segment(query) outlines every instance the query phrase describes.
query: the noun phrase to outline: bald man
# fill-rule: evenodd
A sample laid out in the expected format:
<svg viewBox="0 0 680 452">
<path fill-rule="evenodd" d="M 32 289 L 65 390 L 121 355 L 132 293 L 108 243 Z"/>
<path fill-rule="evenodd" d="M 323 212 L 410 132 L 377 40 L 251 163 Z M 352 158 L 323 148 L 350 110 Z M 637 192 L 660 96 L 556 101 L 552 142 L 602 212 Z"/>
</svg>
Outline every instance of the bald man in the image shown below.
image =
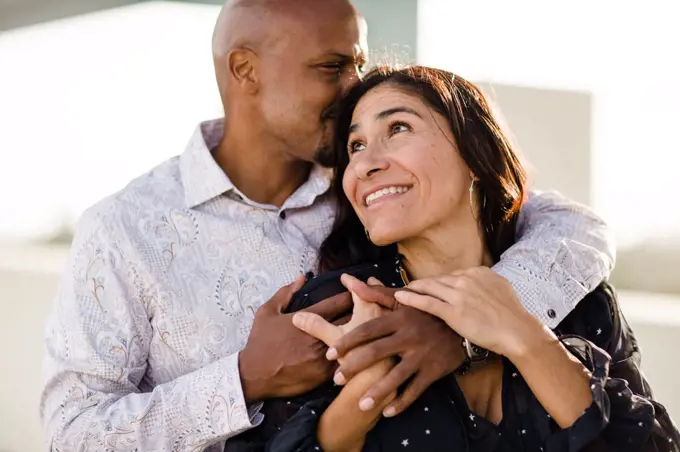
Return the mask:
<svg viewBox="0 0 680 452">
<path fill-rule="evenodd" d="M 320 343 L 293 327 L 290 315 L 281 312 L 304 280 L 299 275 L 316 271 L 318 248 L 331 228 L 334 212 L 327 171 L 314 162 L 331 144 L 335 101 L 360 75 L 366 56 L 366 25 L 346 0 L 236 0 L 224 6 L 214 33 L 215 71 L 226 117 L 200 124 L 183 153 L 163 163 L 86 211 L 80 221 L 47 330 L 45 372 L 47 376 L 40 406 L 49 451 L 222 451 L 227 440 L 261 423 L 260 403 L 270 398 L 304 393 L 332 377 L 333 367 Z M 526 309 L 553 327 L 611 271 L 613 254 L 606 225 L 586 210 L 554 195 L 533 196 L 522 213 L 520 238 L 493 270 L 510 280 Z M 459 367 L 464 351 L 437 319 L 427 316 L 406 318 L 401 309 L 373 321 L 380 340 L 368 336 L 349 343 L 366 343 L 355 351 L 354 369 L 343 369 L 345 378 L 371 365 L 380 354 L 399 356 L 402 362 L 371 395 L 378 400 L 413 375 L 409 388 L 394 403 L 396 413 L 406 408 L 429 384 Z M 351 308 L 345 295 L 321 302 L 312 310 L 332 319 Z"/>
</svg>

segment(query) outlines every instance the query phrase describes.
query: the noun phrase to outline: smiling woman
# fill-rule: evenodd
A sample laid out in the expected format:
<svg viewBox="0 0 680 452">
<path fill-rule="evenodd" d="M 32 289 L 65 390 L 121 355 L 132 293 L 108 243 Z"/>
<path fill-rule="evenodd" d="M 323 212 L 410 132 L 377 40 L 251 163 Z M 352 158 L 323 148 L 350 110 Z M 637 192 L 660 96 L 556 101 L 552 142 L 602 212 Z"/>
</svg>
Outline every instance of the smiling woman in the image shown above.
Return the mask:
<svg viewBox="0 0 680 452">
<path fill-rule="evenodd" d="M 295 406 L 295 413 L 268 445 L 267 451 L 387 452 L 401 450 L 506 452 L 543 450 L 557 452 L 591 450 L 680 452 L 680 434 L 662 405 L 655 400 L 640 370 L 640 355 L 634 334 L 621 313 L 613 290 L 606 282 L 595 288 L 552 330 L 529 313 L 505 280 L 490 269 L 515 243 L 516 222 L 525 197 L 525 175 L 522 166 L 479 89 L 465 80 L 443 70 L 415 66 L 402 69 L 378 67 L 352 89 L 341 104 L 333 158 L 328 162 L 334 167 L 334 188 L 340 207 L 331 233 L 320 249 L 321 268 L 328 271 L 305 285 L 291 305 L 298 310 L 338 291 L 339 279 L 355 298 L 351 321 L 339 327 L 310 312 L 298 312 L 293 318 L 294 325 L 330 346 L 328 356 L 341 364 L 333 380 L 339 387 L 323 386 L 319 391 L 285 403 Z M 376 321 L 391 315 L 406 316 L 405 324 L 411 327 L 424 312 L 442 320 L 457 337 L 441 337 L 441 343 L 464 345 L 466 360 L 428 388 L 399 416 L 393 402 L 411 388 L 379 396 L 371 388 L 395 377 L 408 355 L 396 360 L 376 347 L 372 352 L 377 364 L 352 374 L 350 362 L 361 359 L 341 347 L 344 336 L 360 330 L 361 344 L 374 332 L 384 344 L 389 329 Z M 372 275 L 388 287 L 374 290 L 397 300 L 396 308 L 366 311 L 366 297 L 372 288 L 345 273 L 367 280 Z M 430 338 L 437 333 L 435 324 L 420 335 Z"/>
<path fill-rule="evenodd" d="M 349 266 L 381 257 L 386 250 L 379 246 L 404 240 L 421 231 L 424 238 L 436 236 L 438 231 L 449 228 L 454 218 L 460 239 L 483 237 L 490 254 L 485 261 L 496 260 L 514 242 L 516 219 L 524 197 L 526 176 L 517 156 L 493 116 L 492 109 L 476 86 L 450 73 L 415 67 L 400 72 L 394 72 L 386 68 L 375 69 L 365 81 L 349 93 L 337 124 L 336 135 L 338 149 L 325 163 L 335 168 L 335 179 L 343 183 L 334 185 L 339 202 L 336 226 L 324 244 L 321 255 L 321 268 L 328 269 Z M 402 243 L 405 253 L 408 259 L 408 244 Z M 407 214 L 410 221 L 404 223 Z"/>
</svg>

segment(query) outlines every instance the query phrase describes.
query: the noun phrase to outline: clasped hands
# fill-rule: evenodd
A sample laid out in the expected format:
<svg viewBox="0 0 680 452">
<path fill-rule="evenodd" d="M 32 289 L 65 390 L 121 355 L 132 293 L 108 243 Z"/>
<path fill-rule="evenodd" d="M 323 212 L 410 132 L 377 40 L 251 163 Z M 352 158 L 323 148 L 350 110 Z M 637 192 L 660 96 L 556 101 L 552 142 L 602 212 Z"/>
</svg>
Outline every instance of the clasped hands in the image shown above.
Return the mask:
<svg viewBox="0 0 680 452">
<path fill-rule="evenodd" d="M 393 416 L 403 411 L 435 381 L 452 372 L 462 363 L 465 355 L 461 343 L 461 335 L 476 344 L 498 354 L 508 356 L 521 353 L 536 333 L 540 334 L 543 327 L 519 302 L 510 283 L 488 268 L 478 267 L 442 276 L 414 281 L 403 289 L 386 288 L 373 277 L 366 284 L 349 275 L 343 275 L 342 282 L 351 294 L 354 304 L 351 320 L 343 324 L 335 324 L 312 312 L 298 312 L 293 317 L 294 326 L 327 344 L 326 358 L 340 363 L 332 379 L 341 386 L 365 369 L 390 357 L 398 357 L 398 361 L 387 374 L 372 386 L 359 401 L 360 410 L 371 410 L 377 402 L 384 400 L 412 376 L 413 378 L 404 391 L 383 409 L 384 416 Z"/>
</svg>

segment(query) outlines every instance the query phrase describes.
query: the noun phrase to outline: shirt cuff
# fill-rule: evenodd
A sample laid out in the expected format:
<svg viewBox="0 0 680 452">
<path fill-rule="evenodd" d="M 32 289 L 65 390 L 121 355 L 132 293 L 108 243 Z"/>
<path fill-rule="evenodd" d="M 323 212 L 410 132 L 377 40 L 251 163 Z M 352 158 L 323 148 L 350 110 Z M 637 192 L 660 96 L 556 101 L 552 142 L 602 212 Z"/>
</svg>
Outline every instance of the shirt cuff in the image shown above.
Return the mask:
<svg viewBox="0 0 680 452">
<path fill-rule="evenodd" d="M 210 405 L 209 417 L 213 428 L 231 437 L 239 434 L 260 424 L 264 417 L 260 412 L 263 403 L 247 405 L 244 396 L 240 376 L 238 354 L 234 353 L 217 362 L 224 368 L 218 370 L 223 375 Z"/>
<path fill-rule="evenodd" d="M 505 259 L 500 261 L 491 269 L 510 282 L 519 300 L 528 312 L 533 315 L 549 328 L 554 329 L 565 319 L 579 301 L 587 295 L 586 289 L 569 275 L 557 264 L 552 265 L 549 279 L 518 261 Z"/>
</svg>

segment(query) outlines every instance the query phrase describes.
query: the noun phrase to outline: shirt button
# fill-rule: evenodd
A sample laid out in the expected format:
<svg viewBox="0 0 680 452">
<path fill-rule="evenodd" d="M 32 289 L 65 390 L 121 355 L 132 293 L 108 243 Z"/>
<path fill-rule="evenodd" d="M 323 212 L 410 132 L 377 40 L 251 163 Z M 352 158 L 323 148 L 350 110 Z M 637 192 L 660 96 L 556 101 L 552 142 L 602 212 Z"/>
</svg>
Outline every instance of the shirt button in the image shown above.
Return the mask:
<svg viewBox="0 0 680 452">
<path fill-rule="evenodd" d="M 283 220 L 287 219 L 286 218 L 286 214 L 285 211 L 281 211 L 279 214 L 279 217 Z"/>
<path fill-rule="evenodd" d="M 547 312 L 547 315 L 552 319 L 554 319 L 556 317 L 556 313 L 553 309 L 549 309 Z"/>
</svg>

